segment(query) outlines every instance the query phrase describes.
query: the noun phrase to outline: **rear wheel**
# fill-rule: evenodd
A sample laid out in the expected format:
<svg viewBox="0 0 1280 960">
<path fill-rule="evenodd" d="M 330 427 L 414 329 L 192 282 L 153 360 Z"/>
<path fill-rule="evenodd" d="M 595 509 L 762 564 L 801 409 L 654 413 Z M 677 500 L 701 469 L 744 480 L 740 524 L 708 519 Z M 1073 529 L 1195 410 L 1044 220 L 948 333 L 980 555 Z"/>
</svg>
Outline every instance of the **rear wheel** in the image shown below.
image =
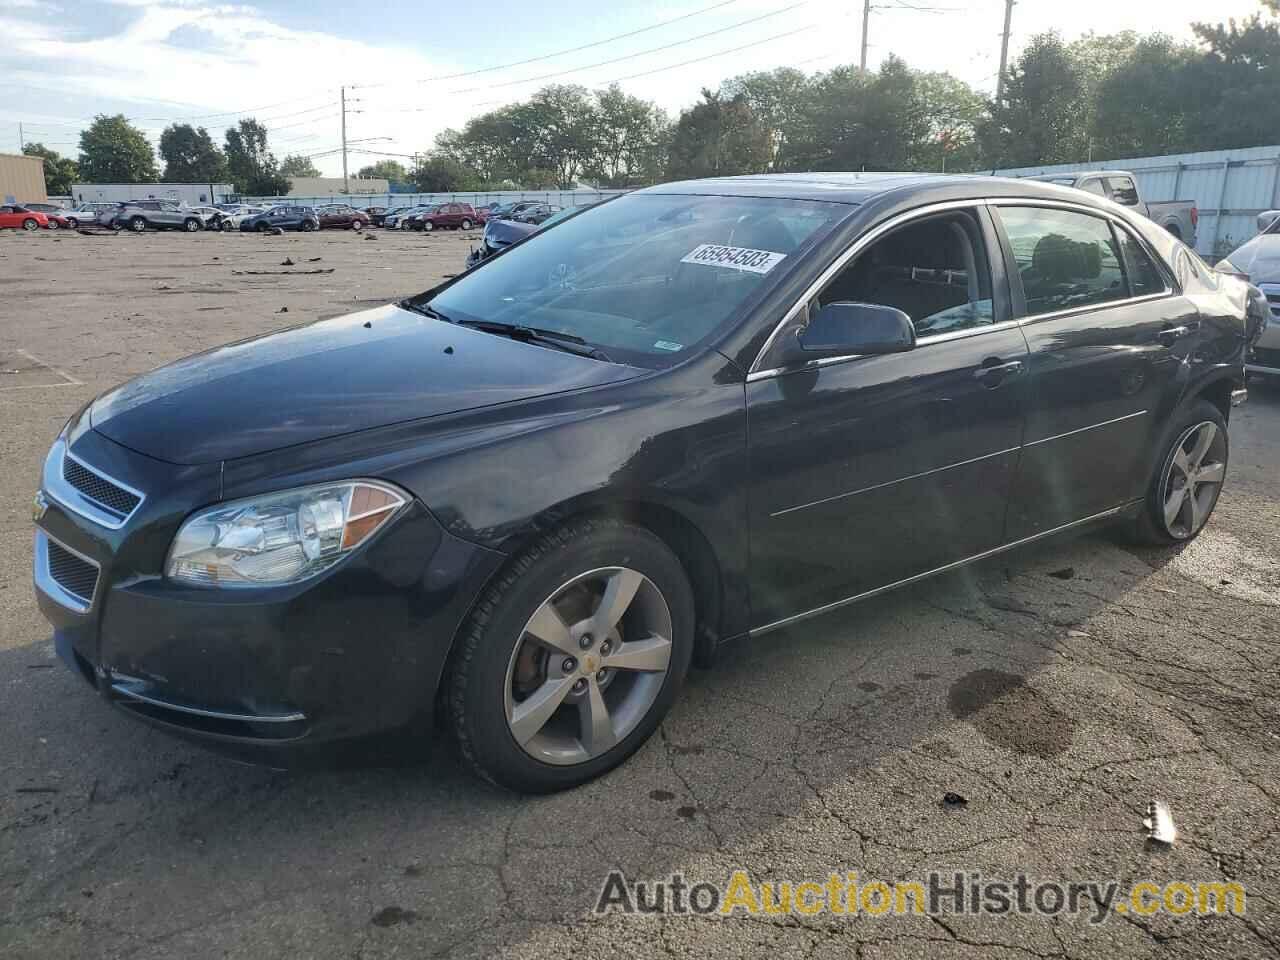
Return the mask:
<svg viewBox="0 0 1280 960">
<path fill-rule="evenodd" d="M 681 564 L 664 543 L 648 531 L 616 520 L 579 520 L 551 534 L 525 552 L 483 596 L 458 639 L 445 688 L 447 717 L 463 756 L 481 777 L 516 791 L 540 793 L 563 789 L 589 781 L 624 761 L 652 734 L 675 698 L 689 666 L 693 646 L 694 612 L 692 592 Z"/>
<path fill-rule="evenodd" d="M 256 226 L 256 231 L 260 233 L 266 233 L 270 229 L 269 225 L 265 222 L 259 222 Z"/>
<path fill-rule="evenodd" d="M 310 220 L 303 220 L 300 226 L 300 230 L 304 232 L 310 232 L 316 230 L 316 224 Z"/>
<path fill-rule="evenodd" d="M 136 233 L 142 233 L 146 228 L 146 220 L 140 216 L 135 216 L 129 220 L 129 226 L 132 231 Z"/>
<path fill-rule="evenodd" d="M 59 229 L 59 225 L 57 221 L 51 218 L 47 220 L 47 228 L 51 230 L 55 230 Z"/>
<path fill-rule="evenodd" d="M 230 232 L 235 229 L 235 228 L 230 219 L 224 219 L 221 223 L 220 227 L 223 232 Z"/>
<path fill-rule="evenodd" d="M 68 225 L 70 229 L 78 229 L 79 225 L 79 221 L 73 217 L 67 218 Z"/>
<path fill-rule="evenodd" d="M 464 218 L 461 222 L 461 228 L 464 230 L 468 230 L 472 229 L 472 221 L 468 218 Z"/>
<path fill-rule="evenodd" d="M 433 231 L 434 227 L 434 223 L 430 220 L 424 220 L 422 223 L 422 230 L 425 232 L 429 232 Z"/>
<path fill-rule="evenodd" d="M 184 220 L 183 227 L 186 232 L 198 232 L 201 228 L 201 224 L 199 220 L 195 218 L 188 218 Z"/>
<path fill-rule="evenodd" d="M 38 222 L 32 218 L 27 218 L 22 223 L 22 228 L 27 231 L 36 231 L 39 227 Z"/>
<path fill-rule="evenodd" d="M 1220 410 L 1208 401 L 1198 400 L 1176 419 L 1166 435 L 1162 458 L 1137 525 L 1138 538 L 1146 543 L 1165 544 L 1190 541 L 1201 532 L 1215 507 L 1225 479 L 1229 450 L 1227 424 Z"/>
<path fill-rule="evenodd" d="M 364 222 L 358 219 L 352 222 L 351 229 L 357 232 L 363 231 L 364 226 Z"/>
</svg>

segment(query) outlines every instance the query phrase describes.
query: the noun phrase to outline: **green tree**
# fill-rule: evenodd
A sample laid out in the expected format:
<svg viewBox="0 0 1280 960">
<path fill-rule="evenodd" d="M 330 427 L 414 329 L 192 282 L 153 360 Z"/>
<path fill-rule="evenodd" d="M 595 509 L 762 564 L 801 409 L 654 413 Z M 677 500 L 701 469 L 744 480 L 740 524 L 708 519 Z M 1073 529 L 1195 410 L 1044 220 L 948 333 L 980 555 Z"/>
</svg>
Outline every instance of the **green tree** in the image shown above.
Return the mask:
<svg viewBox="0 0 1280 960">
<path fill-rule="evenodd" d="M 1280 124 L 1280 22 L 1273 18 L 1280 13 L 1280 5 L 1274 0 L 1264 0 L 1263 5 L 1272 16 L 1256 14 L 1242 22 L 1219 23 L 1215 26 L 1199 23 L 1193 25 L 1194 32 L 1208 50 L 1200 66 L 1198 81 L 1216 94 L 1211 105 L 1198 113 L 1193 136 L 1199 149 L 1224 149 L 1273 143 Z"/>
<path fill-rule="evenodd" d="M 393 159 L 383 159 L 375 163 L 361 168 L 357 173 L 358 177 L 366 178 L 385 179 L 392 183 L 407 183 L 410 179 L 409 173 L 401 163 Z"/>
<path fill-rule="evenodd" d="M 188 124 L 174 124 L 165 128 L 160 137 L 160 154 L 165 162 L 163 177 L 166 182 L 193 183 L 211 183 L 226 177 L 226 160 L 204 127 L 195 128 Z"/>
<path fill-rule="evenodd" d="M 158 176 L 155 154 L 150 143 L 143 132 L 129 123 L 123 115 L 97 115 L 92 123 L 80 135 L 80 153 L 78 165 L 81 178 L 86 181 L 100 183 L 142 183 L 157 182 Z"/>
<path fill-rule="evenodd" d="M 595 91 L 590 141 L 582 171 L 585 176 L 603 186 L 622 187 L 648 182 L 656 168 L 661 166 L 659 154 L 667 121 L 665 114 L 650 102 L 628 94 L 615 84 L 606 89 Z"/>
<path fill-rule="evenodd" d="M 1185 152 L 1199 149 L 1196 129 L 1202 116 L 1212 108 L 1213 91 L 1202 83 L 1202 54 L 1193 47 L 1177 42 L 1165 35 L 1156 34 L 1139 41 L 1122 60 L 1115 64 L 1097 86 L 1093 114 L 1091 140 L 1092 156 L 1112 158 Z"/>
<path fill-rule="evenodd" d="M 290 180 L 281 174 L 274 156 L 268 148 L 266 128 L 254 118 L 240 120 L 238 125 L 227 129 L 225 135 L 225 153 L 229 175 L 238 193 L 250 196 L 284 196 L 291 188 Z"/>
<path fill-rule="evenodd" d="M 317 178 L 322 176 L 321 172 L 314 164 L 310 158 L 301 155 L 291 154 L 285 156 L 279 165 L 279 173 L 286 177 L 309 178 Z"/>
<path fill-rule="evenodd" d="M 483 188 L 484 184 L 478 173 L 472 168 L 453 157 L 434 155 L 426 158 L 418 163 L 411 175 L 412 182 L 423 192 L 457 192 L 478 190 Z"/>
<path fill-rule="evenodd" d="M 78 178 L 78 165 L 75 160 L 61 156 L 55 151 L 38 142 L 24 144 L 22 150 L 25 155 L 41 157 L 44 162 L 44 173 L 46 192 L 52 196 L 66 196 L 72 194 L 72 186 Z"/>
<path fill-rule="evenodd" d="M 771 169 L 785 169 L 788 164 L 791 145 L 798 135 L 805 115 L 806 106 L 813 91 L 814 79 L 796 68 L 782 67 L 774 70 L 740 75 L 722 83 L 719 92 L 722 97 L 732 98 L 741 95 L 745 97 L 759 123 L 767 129 L 771 145 Z"/>
<path fill-rule="evenodd" d="M 1037 34 L 1010 68 L 1005 79 L 1003 101 L 991 105 L 990 116 L 981 126 L 979 134 L 986 163 L 993 167 L 1050 164 L 1083 160 L 1088 156 L 1089 124 L 1088 76 L 1078 57 L 1064 44 L 1056 32 Z"/>
<path fill-rule="evenodd" d="M 673 178 L 691 178 L 745 174 L 765 171 L 771 162 L 773 152 L 770 131 L 756 116 L 746 95 L 741 93 L 728 99 L 704 87 L 701 102 L 682 112 L 672 132 L 668 161 L 668 175 Z"/>
</svg>

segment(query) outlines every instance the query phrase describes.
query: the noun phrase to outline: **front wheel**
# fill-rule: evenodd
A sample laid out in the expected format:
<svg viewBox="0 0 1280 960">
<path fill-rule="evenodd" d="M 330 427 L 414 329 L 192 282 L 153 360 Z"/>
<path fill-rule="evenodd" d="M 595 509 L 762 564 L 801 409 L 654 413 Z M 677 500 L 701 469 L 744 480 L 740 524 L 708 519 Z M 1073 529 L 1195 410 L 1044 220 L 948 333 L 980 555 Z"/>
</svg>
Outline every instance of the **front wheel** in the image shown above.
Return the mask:
<svg viewBox="0 0 1280 960">
<path fill-rule="evenodd" d="M 364 226 L 363 222 L 359 220 L 354 220 L 350 228 L 354 231 L 359 232 L 363 230 Z"/>
<path fill-rule="evenodd" d="M 425 232 L 429 232 L 433 231 L 434 227 L 434 223 L 429 220 L 424 220 L 422 224 L 422 230 Z"/>
<path fill-rule="evenodd" d="M 134 216 L 129 222 L 129 226 L 132 231 L 136 233 L 140 233 L 144 231 L 146 227 L 146 222 L 144 218 L 140 216 Z"/>
<path fill-rule="evenodd" d="M 220 229 L 224 232 L 231 232 L 236 228 L 231 221 L 228 219 L 221 222 Z"/>
<path fill-rule="evenodd" d="M 183 227 L 186 232 L 198 232 L 201 228 L 200 220 L 193 218 L 188 218 L 184 220 Z"/>
<path fill-rule="evenodd" d="M 256 225 L 255 229 L 259 233 L 267 233 L 271 229 L 269 225 L 265 222 L 261 222 Z"/>
<path fill-rule="evenodd" d="M 310 232 L 316 230 L 316 224 L 309 220 L 303 220 L 300 226 L 300 230 L 304 232 Z"/>
<path fill-rule="evenodd" d="M 447 718 L 463 757 L 482 778 L 516 791 L 541 794 L 583 784 L 625 761 L 653 733 L 676 697 L 690 663 L 694 633 L 694 602 L 691 588 L 680 561 L 662 541 L 647 530 L 616 520 L 580 520 L 566 525 L 531 547 L 485 592 L 458 638 L 443 691 Z"/>
<path fill-rule="evenodd" d="M 71 229 L 79 229 L 79 222 L 76 218 L 70 217 L 72 218 L 67 218 L 68 226 Z"/>
<path fill-rule="evenodd" d="M 1216 505 L 1225 479 L 1229 449 L 1227 423 L 1220 410 L 1207 400 L 1198 400 L 1174 420 L 1165 438 L 1161 460 L 1138 521 L 1137 534 L 1141 541 L 1158 545 L 1189 541 L 1199 534 L 1206 524 Z"/>
<path fill-rule="evenodd" d="M 48 219 L 47 222 L 47 228 L 51 230 L 55 230 L 59 229 L 59 225 L 56 220 Z"/>
<path fill-rule="evenodd" d="M 468 230 L 472 229 L 472 222 L 469 218 L 464 218 L 461 222 L 461 229 Z"/>
</svg>

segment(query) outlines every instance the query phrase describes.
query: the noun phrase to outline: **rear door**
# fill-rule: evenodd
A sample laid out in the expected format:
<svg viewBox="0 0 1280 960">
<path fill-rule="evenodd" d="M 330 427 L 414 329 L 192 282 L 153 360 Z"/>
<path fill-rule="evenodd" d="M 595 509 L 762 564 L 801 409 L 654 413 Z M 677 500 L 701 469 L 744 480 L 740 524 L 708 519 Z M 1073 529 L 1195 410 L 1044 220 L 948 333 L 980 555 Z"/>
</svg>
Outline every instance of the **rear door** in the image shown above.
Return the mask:
<svg viewBox="0 0 1280 960">
<path fill-rule="evenodd" d="M 1009 200 L 992 204 L 1007 258 L 1016 315 L 1020 316 L 1030 349 L 1026 427 L 1008 523 L 1010 540 L 1018 540 L 1110 511 L 1142 496 L 1148 479 L 1150 453 L 1180 388 L 1180 372 L 1194 350 L 1200 321 L 1194 305 L 1174 290 L 1174 281 L 1138 235 L 1120 220 L 1091 209 L 1065 204 Z"/>
<path fill-rule="evenodd" d="M 21 226 L 21 219 L 19 215 L 15 213 L 15 207 L 8 205 L 0 206 L 0 228 L 15 228 Z"/>
<path fill-rule="evenodd" d="M 880 237 L 852 246 L 781 326 L 774 342 L 793 334 L 808 312 L 828 302 L 867 302 L 897 307 L 913 318 L 919 342 L 908 353 L 831 359 L 789 368 L 772 368 L 769 350 L 757 361 L 747 383 L 750 472 L 750 536 L 753 627 L 760 629 L 974 556 L 1000 545 L 1022 429 L 1027 345 L 1011 313 L 1003 263 L 985 205 L 977 203 L 941 212 L 908 215 Z"/>
</svg>

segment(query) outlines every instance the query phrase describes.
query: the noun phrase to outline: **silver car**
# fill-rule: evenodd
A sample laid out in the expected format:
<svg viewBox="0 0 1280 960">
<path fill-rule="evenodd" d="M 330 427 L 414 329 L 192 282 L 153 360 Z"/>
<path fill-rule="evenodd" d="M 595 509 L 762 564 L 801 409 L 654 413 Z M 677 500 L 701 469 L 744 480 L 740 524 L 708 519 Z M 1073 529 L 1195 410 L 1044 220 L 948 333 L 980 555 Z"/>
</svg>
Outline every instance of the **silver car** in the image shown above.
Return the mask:
<svg viewBox="0 0 1280 960">
<path fill-rule="evenodd" d="M 158 229 L 181 229 L 191 233 L 203 229 L 204 220 L 198 212 L 171 200 L 150 198 L 121 203 L 113 215 L 111 225 L 120 228 L 127 228 L 135 232 L 142 232 L 149 228 Z"/>
<path fill-rule="evenodd" d="M 1245 279 L 1260 289 L 1267 299 L 1270 310 L 1267 324 L 1251 350 L 1246 365 L 1247 371 L 1280 377 L 1280 210 L 1268 210 L 1258 216 L 1259 234 L 1232 252 L 1215 266 L 1217 270 Z"/>
</svg>

